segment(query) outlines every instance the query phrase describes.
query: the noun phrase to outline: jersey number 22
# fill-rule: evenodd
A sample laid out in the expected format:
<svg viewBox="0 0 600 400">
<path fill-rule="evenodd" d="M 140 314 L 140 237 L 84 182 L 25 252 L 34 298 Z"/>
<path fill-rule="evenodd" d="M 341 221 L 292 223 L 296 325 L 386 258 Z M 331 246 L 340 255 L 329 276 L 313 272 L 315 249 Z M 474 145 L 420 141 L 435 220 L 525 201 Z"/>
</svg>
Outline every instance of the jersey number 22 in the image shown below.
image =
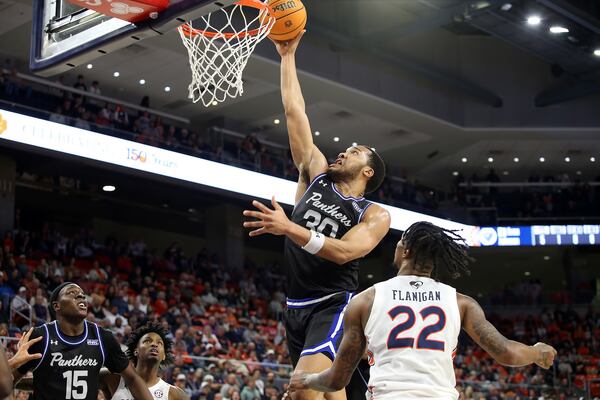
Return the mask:
<svg viewBox="0 0 600 400">
<path fill-rule="evenodd" d="M 418 335 L 416 339 L 416 348 L 419 349 L 445 351 L 445 344 L 443 341 L 431 340 L 429 336 L 444 329 L 446 322 L 446 316 L 444 312 L 440 307 L 434 306 L 428 306 L 420 311 L 419 313 L 424 322 L 429 317 L 433 315 L 438 317 L 437 323 L 432 324 L 424 327 Z M 412 328 L 416 321 L 415 313 L 411 307 L 405 306 L 396 306 L 387 313 L 393 321 L 400 315 L 403 314 L 407 315 L 407 320 L 397 325 L 390 331 L 387 342 L 388 349 L 415 348 L 415 338 L 411 337 L 399 337 L 403 332 Z"/>
</svg>

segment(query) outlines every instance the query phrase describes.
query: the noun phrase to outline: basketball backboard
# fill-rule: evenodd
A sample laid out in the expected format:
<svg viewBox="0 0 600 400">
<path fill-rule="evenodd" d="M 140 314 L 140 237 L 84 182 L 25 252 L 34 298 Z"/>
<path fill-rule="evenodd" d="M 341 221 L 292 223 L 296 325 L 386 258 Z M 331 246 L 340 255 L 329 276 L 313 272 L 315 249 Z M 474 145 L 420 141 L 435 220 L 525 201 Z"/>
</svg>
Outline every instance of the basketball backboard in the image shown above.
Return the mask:
<svg viewBox="0 0 600 400">
<path fill-rule="evenodd" d="M 45 76 L 55 75 L 146 38 L 163 34 L 177 27 L 185 22 L 233 4 L 236 0 L 171 0 L 170 6 L 155 18 L 136 24 L 107 16 L 85 8 L 86 2 L 100 3 L 104 1 L 113 4 L 113 0 L 80 0 L 81 7 L 66 0 L 34 0 L 33 5 L 30 69 L 40 75 Z"/>
</svg>

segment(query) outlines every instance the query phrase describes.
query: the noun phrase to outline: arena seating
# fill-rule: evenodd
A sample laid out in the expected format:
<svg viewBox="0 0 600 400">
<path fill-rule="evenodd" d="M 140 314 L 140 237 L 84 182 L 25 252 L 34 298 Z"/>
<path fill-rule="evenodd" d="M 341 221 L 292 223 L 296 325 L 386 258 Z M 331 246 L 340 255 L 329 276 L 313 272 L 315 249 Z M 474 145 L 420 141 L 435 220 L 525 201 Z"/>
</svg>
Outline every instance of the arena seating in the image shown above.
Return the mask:
<svg viewBox="0 0 600 400">
<path fill-rule="evenodd" d="M 235 136 L 222 134 L 220 130 L 201 132 L 179 122 L 166 122 L 163 118 L 148 111 L 129 110 L 121 105 L 116 100 L 112 103 L 100 101 L 48 86 L 37 84 L 33 86 L 22 77 L 28 76 L 14 71 L 4 70 L 0 78 L 0 105 L 25 114 L 167 149 L 293 180 L 297 180 L 297 172 L 291 161 L 288 149 L 261 142 L 255 132 Z M 500 183 L 500 178 L 493 170 L 486 176 L 471 176 L 468 180 L 458 174 L 451 188 L 433 188 L 403 176 L 389 176 L 379 190 L 371 195 L 371 199 L 392 205 L 443 217 L 470 218 L 471 223 L 481 225 L 494 225 L 511 218 L 521 221 L 529 218 L 552 220 L 558 218 L 567 219 L 593 216 L 600 207 L 600 186 L 594 186 L 578 181 L 577 176 L 569 177 L 564 175 L 543 177 L 532 176 L 528 181 L 559 182 L 570 181 L 574 186 L 564 187 L 560 185 L 541 188 L 518 185 L 499 189 L 472 186 L 483 182 Z M 102 93 L 97 82 L 88 86 L 84 78 L 74 84 L 75 88 L 95 94 Z M 142 105 L 149 108 L 149 98 Z M 58 83 L 68 85 L 60 79 Z"/>
<path fill-rule="evenodd" d="M 280 398 L 290 372 L 284 329 L 280 321 L 284 300 L 279 264 L 257 265 L 248 260 L 242 272 L 229 271 L 215 255 L 204 249 L 192 257 L 186 257 L 177 246 L 170 246 L 160 257 L 141 240 L 119 243 L 112 237 L 101 242 L 86 230 L 69 237 L 48 228 L 40 232 L 6 233 L 0 255 L 2 275 L 0 289 L 2 304 L 0 337 L 19 337 L 28 322 L 20 318 L 8 322 L 9 306 L 22 285 L 27 289 L 26 301 L 32 304 L 33 324 L 47 321 L 46 294 L 64 280 L 78 281 L 89 295 L 89 318 L 113 331 L 121 343 L 130 330 L 149 319 L 160 320 L 170 330 L 174 343 L 175 363 L 163 373 L 174 383 L 180 374 L 186 375 L 183 384 L 193 397 L 199 399 L 212 398 L 211 392 L 221 391 L 223 398 L 236 398 L 227 391 L 243 391 L 253 378 L 265 399 Z M 529 343 L 543 339 L 557 348 L 560 358 L 554 370 L 544 371 L 536 367 L 513 369 L 500 367 L 466 337 L 462 337 L 455 365 L 459 388 L 466 399 L 533 398 L 582 392 L 588 381 L 599 378 L 600 315 L 590 308 L 586 315 L 582 315 L 556 305 L 556 309 L 531 308 L 530 314 L 515 317 L 489 316 L 506 336 Z M 592 392 L 598 394 L 599 385 L 590 383 Z M 234 383 L 226 386 L 227 379 Z"/>
</svg>

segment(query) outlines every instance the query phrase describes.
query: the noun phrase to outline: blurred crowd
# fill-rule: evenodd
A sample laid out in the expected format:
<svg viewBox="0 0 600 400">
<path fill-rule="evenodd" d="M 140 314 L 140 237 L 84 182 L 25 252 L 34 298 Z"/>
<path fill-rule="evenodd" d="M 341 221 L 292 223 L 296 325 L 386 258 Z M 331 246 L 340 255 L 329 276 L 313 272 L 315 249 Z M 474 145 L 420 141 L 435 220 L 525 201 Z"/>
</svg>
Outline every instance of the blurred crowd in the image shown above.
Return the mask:
<svg viewBox="0 0 600 400">
<path fill-rule="evenodd" d="M 498 365 L 480 348 L 471 342 L 465 334 L 461 334 L 459 350 L 455 359 L 455 371 L 460 390 L 465 399 L 564 399 L 579 398 L 584 391 L 584 384 L 586 380 L 598 379 L 600 364 L 600 314 L 590 307 L 583 316 L 570 307 L 557 306 L 554 310 L 544 308 L 526 316 L 502 317 L 498 315 L 488 315 L 488 318 L 506 337 L 527 343 L 535 343 L 542 341 L 552 344 L 558 350 L 558 357 L 553 369 L 546 371 L 534 365 L 521 368 L 508 368 Z M 592 387 L 591 396 L 600 396 L 600 385 Z"/>
<path fill-rule="evenodd" d="M 288 150 L 264 142 L 258 129 L 240 137 L 221 134 L 214 135 L 212 129 L 193 129 L 188 125 L 166 123 L 161 116 L 148 111 L 131 110 L 117 103 L 103 101 L 84 95 L 85 92 L 101 96 L 102 92 L 99 81 L 89 82 L 82 74 L 73 82 L 67 82 L 61 75 L 56 83 L 82 91 L 77 93 L 57 88 L 33 88 L 17 76 L 17 69 L 7 60 L 0 76 L 0 97 L 43 111 L 36 116 L 55 122 L 102 133 L 166 149 L 296 181 L 298 174 Z M 456 205 L 465 208 L 491 208 L 490 212 L 471 216 L 480 224 L 495 224 L 497 218 L 522 218 L 569 217 L 593 215 L 600 205 L 600 189 L 579 181 L 577 176 L 573 177 L 563 174 L 556 176 L 531 176 L 528 182 L 572 182 L 577 184 L 569 187 L 518 188 L 482 188 L 470 184 L 484 182 L 499 183 L 503 179 L 491 168 L 485 176 L 474 174 L 467 179 L 461 174 L 457 175 L 450 193 L 435 189 L 409 178 L 404 174 L 387 178 L 379 190 L 368 197 L 373 200 L 408 209 L 447 216 Z M 138 105 L 150 109 L 152 100 L 145 95 Z M 32 110 L 17 110 L 31 114 Z"/>
<path fill-rule="evenodd" d="M 0 81 L 0 98 L 12 101 L 44 111 L 44 113 L 35 116 L 46 118 L 53 122 L 69 125 L 110 135 L 186 154 L 232 165 L 292 180 L 297 180 L 298 174 L 288 149 L 272 146 L 260 139 L 260 132 L 255 130 L 240 138 L 226 135 L 210 135 L 210 129 L 198 130 L 187 126 L 166 123 L 163 118 L 148 111 L 132 111 L 119 104 L 102 101 L 66 90 L 54 88 L 44 91 L 33 88 L 17 76 L 17 70 L 7 60 Z M 369 197 L 374 200 L 419 211 L 424 210 L 432 211 L 438 209 L 439 193 L 418 182 L 414 182 L 404 176 L 387 179 L 379 190 Z M 88 82 L 83 75 L 79 75 L 74 83 L 68 82 L 61 75 L 56 83 L 98 95 L 102 94 L 99 81 Z M 140 102 L 140 107 L 151 108 L 151 102 L 149 97 L 145 95 Z M 30 109 L 18 111 L 31 114 Z"/>
<path fill-rule="evenodd" d="M 68 235 L 46 226 L 43 230 L 9 232 L 4 236 L 0 253 L 0 337 L 18 337 L 29 324 L 39 325 L 49 320 L 47 298 L 49 292 L 65 280 L 76 281 L 88 292 L 89 318 L 110 329 L 122 344 L 130 331 L 150 319 L 162 322 L 174 341 L 175 363 L 163 371 L 164 378 L 182 388 L 195 399 L 279 399 L 285 390 L 290 371 L 285 335 L 281 319 L 285 299 L 280 266 L 275 263 L 258 265 L 249 260 L 241 271 L 228 268 L 216 255 L 205 249 L 187 256 L 176 243 L 161 253 L 149 248 L 141 238 L 122 243 L 112 236 L 101 240 L 85 229 Z M 599 378 L 600 315 L 591 309 L 583 316 L 570 309 L 542 310 L 531 308 L 531 314 L 513 318 L 494 317 L 494 321 L 506 336 L 532 343 L 543 339 L 558 348 L 560 357 L 553 371 L 543 371 L 536 367 L 509 369 L 500 367 L 465 337 L 455 360 L 459 388 L 464 399 L 499 399 L 576 398 L 586 379 Z M 38 92 L 18 78 L 16 68 L 6 61 L 0 79 L 0 97 L 46 111 L 35 115 L 56 122 L 113 135 L 159 147 L 292 179 L 298 176 L 288 153 L 262 143 L 257 131 L 237 140 L 212 140 L 209 134 L 165 123 L 160 117 L 145 111 L 132 113 L 121 106 L 58 89 L 48 92 Z M 493 189 L 457 186 L 456 199 L 465 206 L 493 205 L 500 210 L 511 206 L 510 215 L 535 216 L 584 213 L 598 206 L 596 189 L 581 184 L 567 189 L 509 193 Z M 416 210 L 434 210 L 438 208 L 440 193 L 402 176 L 387 179 L 372 199 Z M 532 279 L 498 294 L 497 304 L 539 305 L 541 284 Z M 73 83 L 59 82 L 89 93 L 101 94 L 100 82 L 89 82 L 82 75 Z M 470 182 L 499 182 L 500 178 L 492 172 L 486 178 L 472 177 Z M 150 98 L 141 100 L 142 107 L 150 108 Z M 7 339 L 3 344 L 13 347 L 15 342 Z"/>
<path fill-rule="evenodd" d="M 532 186 L 490 187 L 472 185 L 479 183 L 502 183 L 501 178 L 491 168 L 486 176 L 479 176 L 475 173 L 467 180 L 460 173 L 454 180 L 454 190 L 456 194 L 456 200 L 462 207 L 490 209 L 490 215 L 480 215 L 482 225 L 495 224 L 495 218 L 550 219 L 558 217 L 571 217 L 598 216 L 597 211 L 600 207 L 600 186 L 592 186 L 587 182 L 583 182 L 578 175 L 572 176 L 565 174 L 542 176 L 533 175 L 528 178 L 526 183 Z M 535 186 L 536 183 L 551 184 L 558 184 L 550 186 Z M 600 183 L 600 174 L 594 180 Z"/>
<path fill-rule="evenodd" d="M 49 321 L 47 293 L 65 280 L 79 283 L 88 294 L 89 318 L 112 331 L 121 344 L 133 329 L 149 320 L 157 320 L 169 329 L 174 345 L 175 363 L 163 372 L 166 380 L 179 385 L 195 399 L 213 399 L 217 398 L 230 399 L 273 399 L 281 397 L 289 375 L 289 360 L 281 315 L 285 298 L 281 286 L 283 281 L 277 265 L 256 265 L 248 261 L 241 271 L 227 269 L 216 256 L 204 250 L 191 257 L 186 256 L 177 245 L 170 246 L 163 254 L 155 254 L 141 239 L 122 244 L 110 237 L 102 242 L 96 240 L 90 232 L 82 231 L 69 237 L 48 228 L 41 232 L 22 232 L 5 235 L 0 253 L 1 266 L 0 299 L 0 336 L 18 336 L 30 323 L 37 325 Z M 19 312 L 9 321 L 11 307 Z"/>
<path fill-rule="evenodd" d="M 83 230 L 68 236 L 46 226 L 41 232 L 10 232 L 5 235 L 1 252 L 0 313 L 0 336 L 19 336 L 29 323 L 36 325 L 49 321 L 47 293 L 65 280 L 78 282 L 88 294 L 89 318 L 111 330 L 122 344 L 132 329 L 149 320 L 162 321 L 174 342 L 175 363 L 163 371 L 165 379 L 181 387 L 195 399 L 278 399 L 285 390 L 290 371 L 285 335 L 281 320 L 285 300 L 279 266 L 275 264 L 256 265 L 248 260 L 242 270 L 235 271 L 222 264 L 218 257 L 203 249 L 197 255 L 187 256 L 175 243 L 160 254 L 150 248 L 139 238 L 120 244 L 113 236 L 99 242 L 90 231 Z M 543 340 L 555 346 L 561 355 L 554 370 L 544 371 L 536 367 L 513 369 L 499 366 L 464 335 L 455 362 L 458 384 L 465 399 L 536 398 L 560 393 L 565 399 L 581 390 L 586 379 L 597 377 L 600 364 L 600 314 L 590 308 L 584 316 L 571 309 L 558 306 L 553 310 L 532 308 L 529 315 L 514 317 L 489 316 L 494 324 L 508 337 L 530 343 Z M 10 322 L 9 306 L 19 311 Z"/>
</svg>

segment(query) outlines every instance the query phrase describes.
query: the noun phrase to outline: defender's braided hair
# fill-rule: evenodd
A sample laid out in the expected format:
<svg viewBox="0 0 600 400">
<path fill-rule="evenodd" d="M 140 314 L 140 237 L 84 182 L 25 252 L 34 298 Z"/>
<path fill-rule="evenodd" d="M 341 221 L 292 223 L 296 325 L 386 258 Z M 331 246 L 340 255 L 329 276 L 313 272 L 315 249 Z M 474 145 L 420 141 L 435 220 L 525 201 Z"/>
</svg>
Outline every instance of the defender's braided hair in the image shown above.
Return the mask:
<svg viewBox="0 0 600 400">
<path fill-rule="evenodd" d="M 128 357 L 133 363 L 134 365 L 137 364 L 137 356 L 135 355 L 135 351 L 139 343 L 143 336 L 149 333 L 154 333 L 161 337 L 164 346 L 165 360 L 161 362 L 161 367 L 169 366 L 174 360 L 174 356 L 172 352 L 173 341 L 167 337 L 169 332 L 158 322 L 150 322 L 145 325 L 141 326 L 132 332 L 128 337 L 126 343 L 127 350 L 126 353 Z"/>
<path fill-rule="evenodd" d="M 470 275 L 468 264 L 475 260 L 467 254 L 468 247 L 464 239 L 454 230 L 445 229 L 428 222 L 418 222 L 411 225 L 404 233 L 402 238 L 404 246 L 409 252 L 414 263 L 414 267 L 417 271 L 425 273 L 431 273 L 432 277 L 437 277 L 443 268 L 454 280 L 463 274 Z"/>
</svg>

